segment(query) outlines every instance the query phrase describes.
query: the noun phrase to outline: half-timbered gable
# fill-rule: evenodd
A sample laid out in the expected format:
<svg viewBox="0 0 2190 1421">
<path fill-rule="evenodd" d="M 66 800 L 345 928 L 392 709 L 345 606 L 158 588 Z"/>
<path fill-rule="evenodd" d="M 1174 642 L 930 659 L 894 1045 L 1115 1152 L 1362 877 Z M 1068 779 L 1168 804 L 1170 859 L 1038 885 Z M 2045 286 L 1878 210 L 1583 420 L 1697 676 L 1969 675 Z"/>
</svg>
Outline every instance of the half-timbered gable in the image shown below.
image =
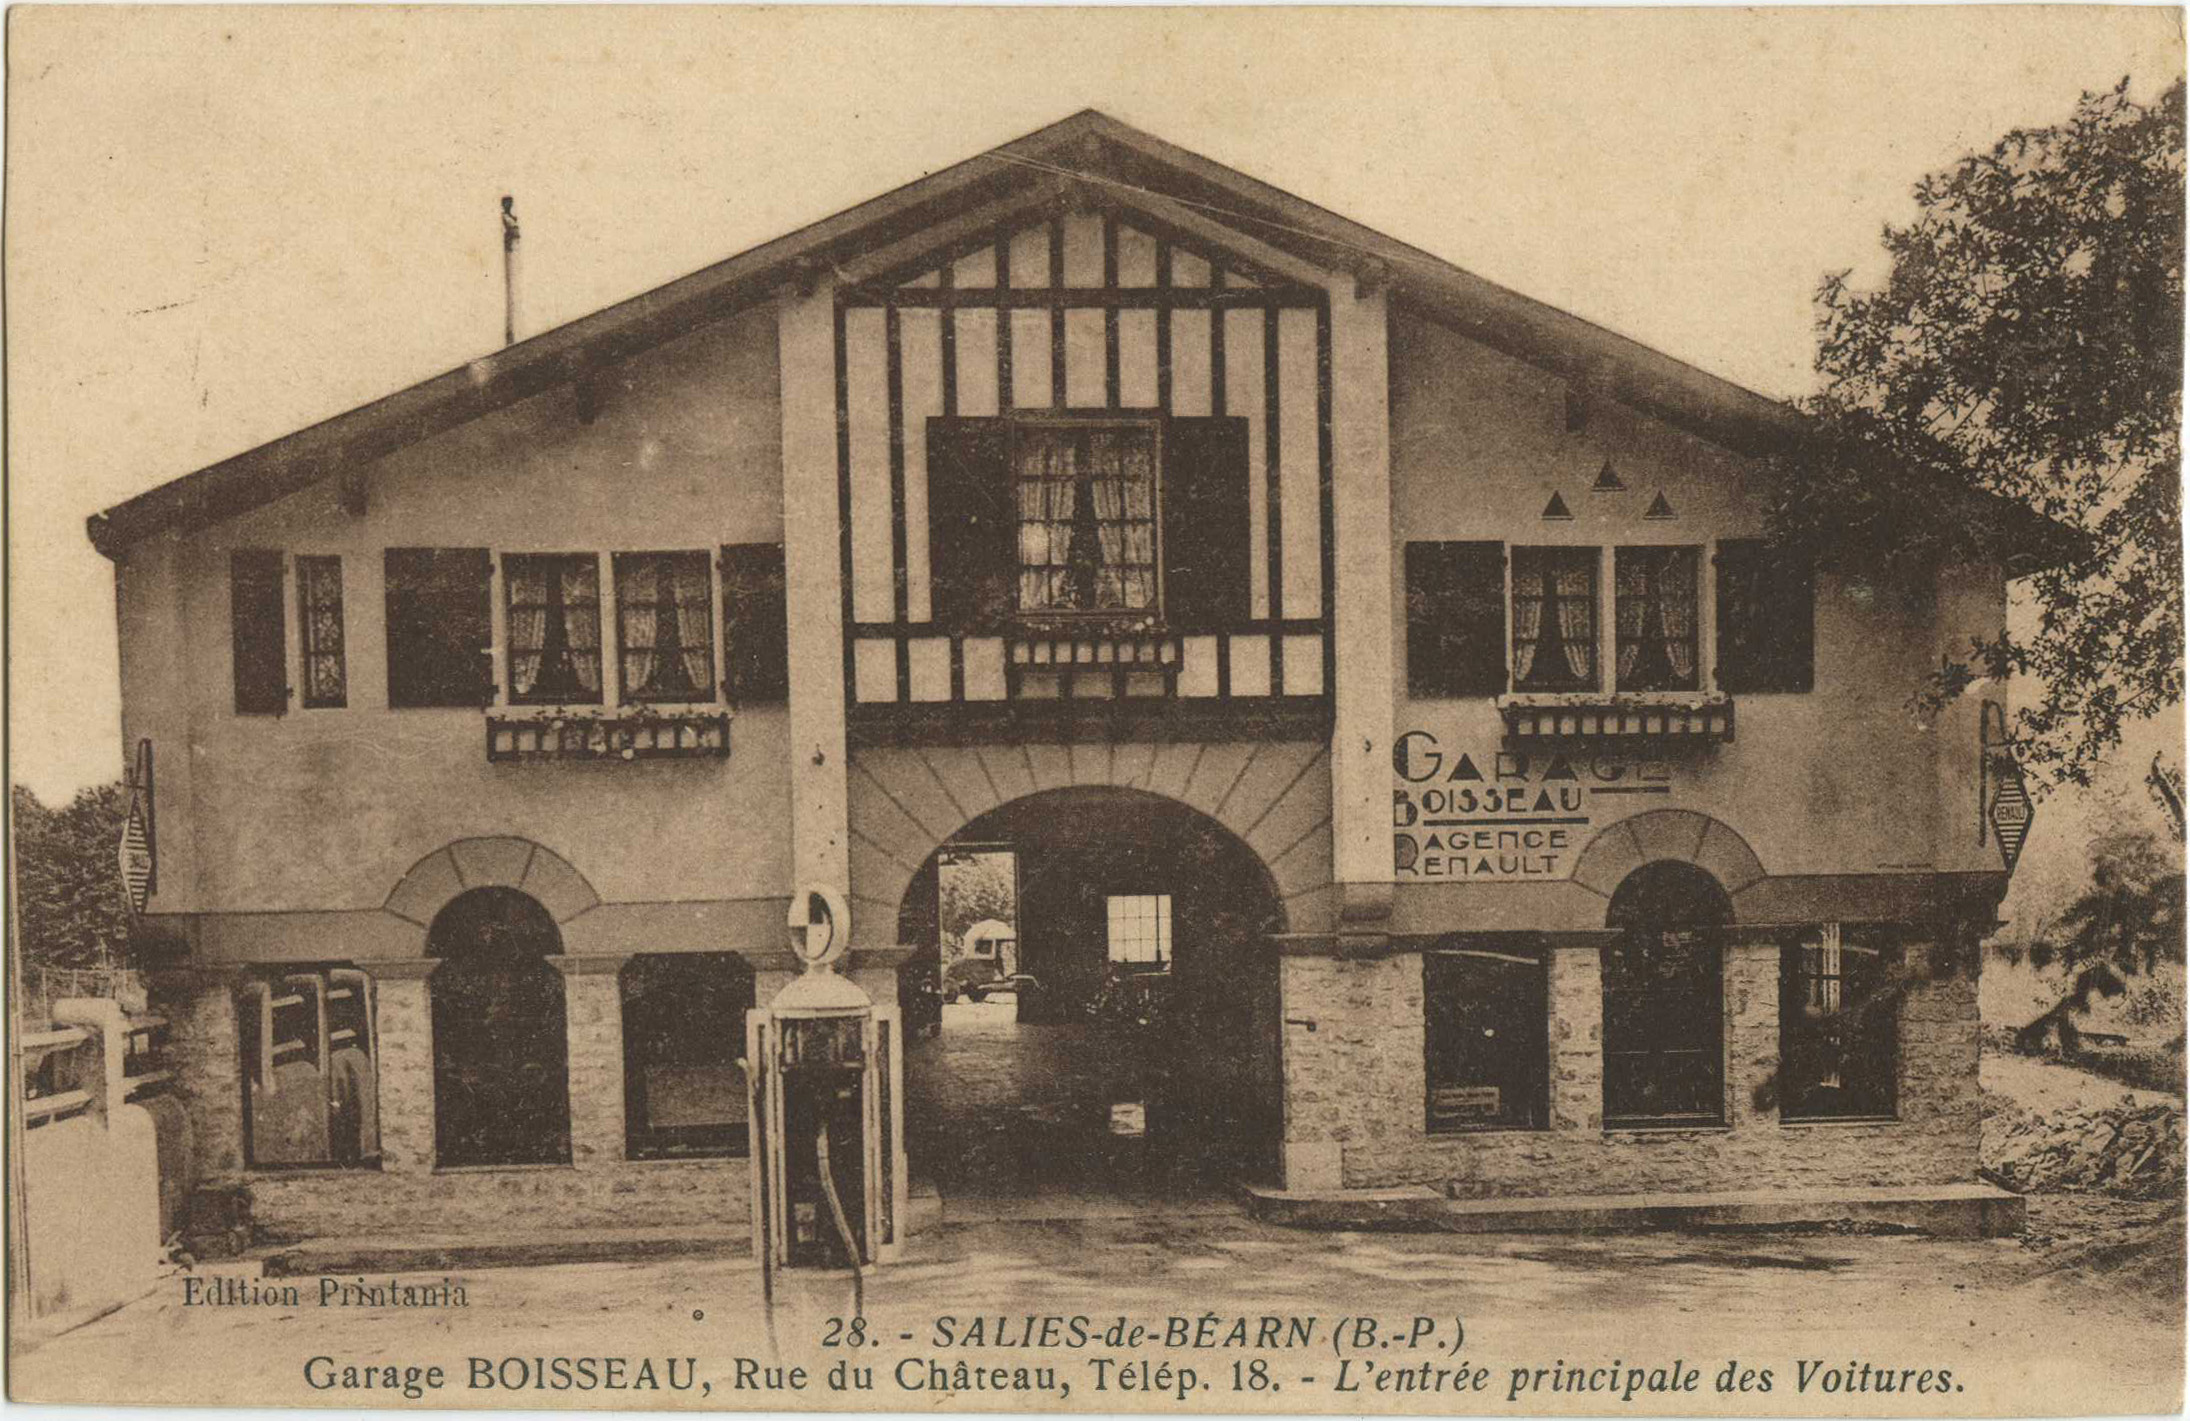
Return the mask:
<svg viewBox="0 0 2190 1421">
<path fill-rule="evenodd" d="M 838 335 L 844 429 L 845 599 L 853 735 L 862 740 L 1025 734 L 1110 738 L 1153 720 L 1241 716 L 1319 730 L 1334 657 L 1327 612 L 1331 466 L 1328 274 L 1180 210 L 1159 212 L 1038 183 L 1038 190 L 919 254 L 891 250 L 843 275 Z"/>
</svg>

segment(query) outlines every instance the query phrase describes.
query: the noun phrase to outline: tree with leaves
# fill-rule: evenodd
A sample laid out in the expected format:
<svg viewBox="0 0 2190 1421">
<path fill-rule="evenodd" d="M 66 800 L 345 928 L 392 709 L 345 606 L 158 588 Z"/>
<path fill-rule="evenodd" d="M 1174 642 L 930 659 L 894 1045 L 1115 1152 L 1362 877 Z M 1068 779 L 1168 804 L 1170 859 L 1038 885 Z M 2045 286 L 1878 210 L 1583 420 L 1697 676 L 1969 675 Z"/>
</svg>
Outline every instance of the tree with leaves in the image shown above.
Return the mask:
<svg viewBox="0 0 2190 1421">
<path fill-rule="evenodd" d="M 13 786 L 11 805 L 15 850 L 15 901 L 21 949 L 27 967 L 114 968 L 132 966 L 132 924 L 118 870 L 117 846 L 128 807 L 128 789 L 118 781 L 81 790 L 63 808 L 50 808 L 25 786 Z"/>
<path fill-rule="evenodd" d="M 1810 403 L 1818 434 L 1781 481 L 1773 512 L 1779 534 L 1829 567 L 1871 576 L 1907 573 L 1921 586 L 1942 563 L 2029 545 L 2036 512 L 2083 535 L 2053 542 L 2024 586 L 2036 616 L 2032 630 L 1970 645 L 1910 694 L 1917 708 L 1941 706 L 1981 678 L 2028 675 L 2040 694 L 2016 713 L 2020 755 L 2052 780 L 2088 784 L 2093 767 L 2135 719 L 2179 704 L 2182 690 L 2181 394 L 2184 340 L 2184 83 L 2147 105 L 2131 100 L 2127 83 L 2083 97 L 2065 124 L 2017 131 L 1915 185 L 1916 219 L 1883 232 L 1892 269 L 1877 289 L 1856 290 L 1845 271 L 1826 277 L 1818 293 L 1821 391 Z"/>
<path fill-rule="evenodd" d="M 1015 924 L 1017 912 L 1014 856 L 1009 851 L 945 849 L 938 854 L 939 927 L 946 940 L 956 943 L 973 925 L 993 919 Z"/>
<path fill-rule="evenodd" d="M 2068 976 L 2067 990 L 2056 1005 L 2017 1032 L 2017 1047 L 2035 1051 L 2052 1039 L 2067 1053 L 2075 1053 L 2081 1036 L 2073 1018 L 2088 1011 L 2094 997 L 2114 997 L 2126 992 L 2130 976 L 2149 975 L 2160 962 L 2185 962 L 2185 878 L 2178 857 L 2158 837 L 2144 830 L 2104 833 L 2090 845 L 2090 883 L 2027 950 L 2028 961 L 2041 970 L 2058 963 Z"/>
</svg>

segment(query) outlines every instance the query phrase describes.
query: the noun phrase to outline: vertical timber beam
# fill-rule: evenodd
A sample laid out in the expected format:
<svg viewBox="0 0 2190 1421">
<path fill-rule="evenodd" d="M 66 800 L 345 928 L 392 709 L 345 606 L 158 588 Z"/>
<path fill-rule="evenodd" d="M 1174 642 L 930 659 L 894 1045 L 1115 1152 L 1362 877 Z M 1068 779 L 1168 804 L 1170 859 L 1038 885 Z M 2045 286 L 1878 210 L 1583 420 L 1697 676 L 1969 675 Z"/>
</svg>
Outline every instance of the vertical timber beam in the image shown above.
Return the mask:
<svg viewBox="0 0 2190 1421">
<path fill-rule="evenodd" d="M 784 891 L 821 882 L 849 895 L 846 720 L 848 663 L 842 592 L 848 574 L 839 530 L 848 526 L 840 467 L 835 294 L 831 282 L 819 281 L 809 291 L 789 290 L 779 300 L 779 334 L 790 723 L 793 728 L 791 767 L 792 790 L 793 880 Z"/>
<path fill-rule="evenodd" d="M 1330 685 L 1334 719 L 1331 747 L 1333 880 L 1338 886 L 1338 929 L 1342 935 L 1381 936 L 1390 911 L 1394 878 L 1390 826 L 1390 759 L 1394 728 L 1394 643 L 1392 626 L 1391 493 L 1386 295 L 1382 289 L 1360 290 L 1351 275 L 1341 275 L 1329 284 L 1333 507 L 1326 538 L 1334 539 L 1333 586 L 1327 590 L 1339 660 Z"/>
</svg>

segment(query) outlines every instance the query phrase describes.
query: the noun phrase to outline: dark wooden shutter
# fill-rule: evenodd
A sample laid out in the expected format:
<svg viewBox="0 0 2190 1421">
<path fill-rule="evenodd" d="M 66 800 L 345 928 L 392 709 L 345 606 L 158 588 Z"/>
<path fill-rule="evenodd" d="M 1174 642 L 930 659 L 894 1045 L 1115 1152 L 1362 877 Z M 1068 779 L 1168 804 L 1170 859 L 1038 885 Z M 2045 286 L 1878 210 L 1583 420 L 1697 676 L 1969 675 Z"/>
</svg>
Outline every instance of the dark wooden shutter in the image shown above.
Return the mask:
<svg viewBox="0 0 2190 1421">
<path fill-rule="evenodd" d="M 1246 621 L 1251 616 L 1247 420 L 1241 416 L 1174 418 L 1164 425 L 1161 480 L 1165 620 L 1173 630 L 1220 629 Z"/>
<path fill-rule="evenodd" d="M 282 714 L 287 709 L 286 642 L 283 590 L 283 555 L 277 551 L 237 550 L 231 555 L 231 594 L 234 703 L 238 714 Z"/>
<path fill-rule="evenodd" d="M 1506 689 L 1505 547 L 1499 542 L 1409 542 L 1404 555 L 1407 675 L 1410 694 L 1419 697 L 1497 695 Z"/>
<path fill-rule="evenodd" d="M 1726 692 L 1807 692 L 1814 684 L 1814 579 L 1807 561 L 1789 551 L 1758 539 L 1722 540 L 1716 558 L 1717 610 L 1717 685 Z"/>
<path fill-rule="evenodd" d="M 721 547 L 722 564 L 726 687 L 733 703 L 752 704 L 786 701 L 788 694 L 787 611 L 783 546 L 779 544 L 740 544 Z"/>
<path fill-rule="evenodd" d="M 384 555 L 388 672 L 388 702 L 391 707 L 483 706 L 492 700 L 490 608 L 491 559 L 484 548 L 389 548 Z"/>
<path fill-rule="evenodd" d="M 1000 417 L 933 417 L 927 423 L 932 618 L 941 629 L 959 632 L 996 629 L 1016 610 L 1017 520 L 1009 467 L 1010 445 L 1008 421 Z"/>
</svg>

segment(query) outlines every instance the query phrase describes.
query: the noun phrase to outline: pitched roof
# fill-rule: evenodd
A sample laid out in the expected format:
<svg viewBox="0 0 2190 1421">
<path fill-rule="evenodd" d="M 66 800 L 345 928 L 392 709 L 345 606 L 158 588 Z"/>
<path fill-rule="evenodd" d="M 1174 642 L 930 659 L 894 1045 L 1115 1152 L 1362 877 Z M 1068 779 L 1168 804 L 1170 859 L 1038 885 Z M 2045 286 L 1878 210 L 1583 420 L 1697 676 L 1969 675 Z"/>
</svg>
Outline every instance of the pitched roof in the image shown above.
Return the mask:
<svg viewBox="0 0 2190 1421">
<path fill-rule="evenodd" d="M 1032 171 L 1210 211 L 1255 240 L 1329 270 L 1349 271 L 1445 325 L 1669 423 L 1746 453 L 1787 446 L 1808 427 L 1798 411 L 1565 312 L 1498 286 L 1446 261 L 1097 112 L 1087 110 L 651 290 L 147 491 L 88 519 L 90 541 L 109 558 L 161 530 L 200 527 L 244 512 L 652 347 L 706 322 L 767 299 L 784 284 L 828 271 L 1024 187 Z"/>
</svg>

